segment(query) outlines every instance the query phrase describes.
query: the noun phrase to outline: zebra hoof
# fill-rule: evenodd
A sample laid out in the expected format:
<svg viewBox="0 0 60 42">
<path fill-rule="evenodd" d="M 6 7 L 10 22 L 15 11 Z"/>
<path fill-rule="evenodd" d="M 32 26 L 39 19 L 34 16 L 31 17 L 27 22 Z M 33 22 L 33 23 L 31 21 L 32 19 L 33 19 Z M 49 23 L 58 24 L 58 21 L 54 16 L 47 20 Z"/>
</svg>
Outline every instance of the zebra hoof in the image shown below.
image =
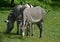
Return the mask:
<svg viewBox="0 0 60 42">
<path fill-rule="evenodd" d="M 41 38 L 42 38 L 42 36 L 38 37 Z"/>
<path fill-rule="evenodd" d="M 22 34 L 23 38 L 25 34 L 24 35 L 24 31 Z"/>
<path fill-rule="evenodd" d="M 34 34 L 30 35 L 33 36 L 33 35 Z"/>
</svg>

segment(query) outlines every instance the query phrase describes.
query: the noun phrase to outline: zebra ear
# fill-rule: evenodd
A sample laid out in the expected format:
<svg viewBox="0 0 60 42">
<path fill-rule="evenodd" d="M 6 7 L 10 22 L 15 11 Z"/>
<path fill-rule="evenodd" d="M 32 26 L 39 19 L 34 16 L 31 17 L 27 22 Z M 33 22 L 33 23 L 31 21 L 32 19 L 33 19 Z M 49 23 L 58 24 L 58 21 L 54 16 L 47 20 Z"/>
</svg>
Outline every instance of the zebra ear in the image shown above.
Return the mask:
<svg viewBox="0 0 60 42">
<path fill-rule="evenodd" d="M 30 8 L 30 7 L 27 3 L 25 6 L 26 8 Z"/>
</svg>

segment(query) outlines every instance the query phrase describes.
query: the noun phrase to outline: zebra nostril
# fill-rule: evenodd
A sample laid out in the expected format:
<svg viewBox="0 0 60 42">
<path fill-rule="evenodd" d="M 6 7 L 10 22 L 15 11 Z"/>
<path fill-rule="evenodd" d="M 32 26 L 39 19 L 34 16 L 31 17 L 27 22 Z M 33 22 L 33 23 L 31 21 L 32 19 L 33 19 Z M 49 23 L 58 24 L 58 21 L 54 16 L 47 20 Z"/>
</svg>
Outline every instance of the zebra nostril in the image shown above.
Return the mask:
<svg viewBox="0 0 60 42">
<path fill-rule="evenodd" d="M 5 23 L 8 23 L 8 20 L 5 20 Z"/>
<path fill-rule="evenodd" d="M 6 23 L 8 21 L 3 21 Z"/>
</svg>

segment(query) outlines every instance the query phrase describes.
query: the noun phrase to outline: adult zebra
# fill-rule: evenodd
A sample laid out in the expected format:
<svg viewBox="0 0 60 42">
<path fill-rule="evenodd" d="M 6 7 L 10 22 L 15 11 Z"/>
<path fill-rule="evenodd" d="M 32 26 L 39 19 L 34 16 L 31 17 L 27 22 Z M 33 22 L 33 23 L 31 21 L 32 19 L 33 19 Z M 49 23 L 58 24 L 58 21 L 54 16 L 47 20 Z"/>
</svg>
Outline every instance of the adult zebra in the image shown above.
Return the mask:
<svg viewBox="0 0 60 42">
<path fill-rule="evenodd" d="M 26 8 L 23 12 L 23 19 L 22 32 L 22 36 L 24 36 L 25 32 L 25 24 L 27 24 L 28 29 L 28 33 L 27 33 L 30 37 L 30 33 L 32 30 L 32 34 L 33 36 L 33 32 L 34 28 L 33 30 L 34 27 L 32 27 L 35 22 L 39 28 L 40 34 L 40 39 L 42 37 L 43 25 L 45 13 L 46 15 L 48 11 L 44 11 L 46 10 L 39 6 L 35 6 L 37 7 L 30 8 Z"/>
<path fill-rule="evenodd" d="M 14 22 L 17 21 L 17 35 L 19 32 L 19 24 L 21 24 L 22 20 L 22 15 L 25 8 L 29 8 L 31 7 L 27 4 L 23 5 L 18 5 L 14 7 L 8 16 L 6 21 L 5 21 L 7 24 L 7 28 L 6 33 L 10 33 L 14 26 Z"/>
</svg>

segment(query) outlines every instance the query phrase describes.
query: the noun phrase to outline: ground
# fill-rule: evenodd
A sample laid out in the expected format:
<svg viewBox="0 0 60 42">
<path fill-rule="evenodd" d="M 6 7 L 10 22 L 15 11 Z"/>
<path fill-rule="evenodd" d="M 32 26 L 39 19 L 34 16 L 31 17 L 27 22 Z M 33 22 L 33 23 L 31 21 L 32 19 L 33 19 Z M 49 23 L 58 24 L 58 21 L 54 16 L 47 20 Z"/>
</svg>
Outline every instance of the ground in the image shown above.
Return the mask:
<svg viewBox="0 0 60 42">
<path fill-rule="evenodd" d="M 36 27 L 36 23 L 35 25 L 34 32 L 35 30 L 34 35 L 34 36 L 29 38 L 29 37 L 20 38 L 20 35 L 16 35 L 16 28 L 17 30 L 16 25 L 16 21 L 14 25 L 16 26 L 14 28 L 11 32 L 11 34 L 6 34 L 4 33 L 6 29 L 6 23 L 4 22 L 7 18 L 8 14 L 10 13 L 10 9 L 0 9 L 0 42 L 60 42 L 60 10 L 59 9 L 55 10 L 51 9 L 49 13 L 45 15 L 44 19 L 45 17 L 44 21 L 45 19 L 44 24 L 43 37 L 39 39 L 39 30 L 37 26 Z"/>
</svg>

